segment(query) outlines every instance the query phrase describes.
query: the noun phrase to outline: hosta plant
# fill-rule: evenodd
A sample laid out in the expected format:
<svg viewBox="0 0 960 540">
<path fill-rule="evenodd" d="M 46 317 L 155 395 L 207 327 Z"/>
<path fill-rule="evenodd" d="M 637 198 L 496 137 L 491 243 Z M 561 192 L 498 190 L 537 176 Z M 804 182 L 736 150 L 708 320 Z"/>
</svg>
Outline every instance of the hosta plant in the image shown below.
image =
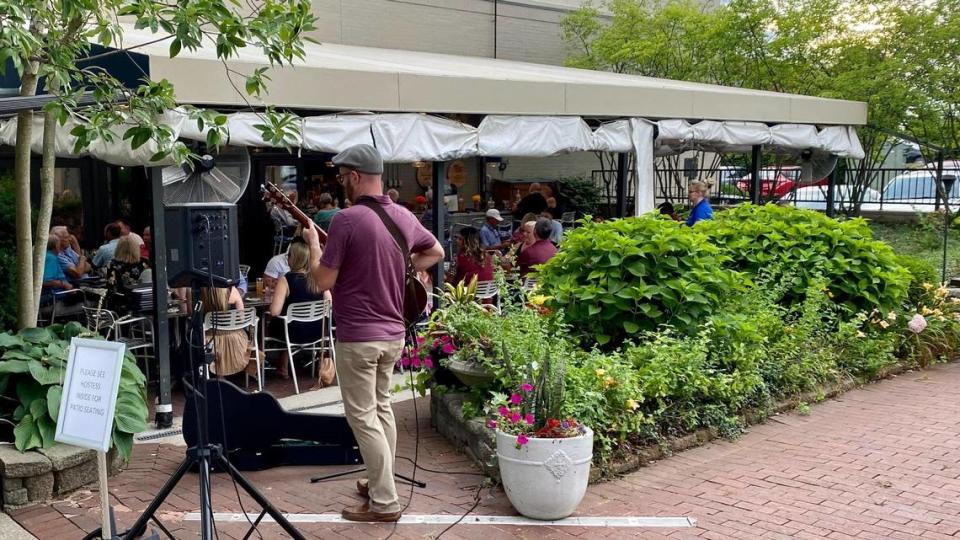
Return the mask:
<svg viewBox="0 0 960 540">
<path fill-rule="evenodd" d="M 98 338 L 77 323 L 72 322 L 65 325 L 53 325 L 47 328 L 31 328 L 14 333 L 0 333 L 0 420 L 14 425 L 14 442 L 17 449 L 23 451 L 35 448 L 47 448 L 53 445 L 71 337 Z M 129 351 L 124 358 L 115 412 L 112 444 L 125 458 L 130 455 L 135 434 L 145 429 L 148 413 L 145 394 L 146 379 Z"/>
</svg>

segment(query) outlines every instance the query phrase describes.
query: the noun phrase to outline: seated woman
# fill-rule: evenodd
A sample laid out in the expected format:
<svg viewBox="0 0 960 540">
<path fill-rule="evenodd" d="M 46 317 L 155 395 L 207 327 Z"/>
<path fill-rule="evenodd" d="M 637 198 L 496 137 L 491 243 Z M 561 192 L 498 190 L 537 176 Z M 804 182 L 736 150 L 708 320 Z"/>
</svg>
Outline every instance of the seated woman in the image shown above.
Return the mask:
<svg viewBox="0 0 960 540">
<path fill-rule="evenodd" d="M 454 265 L 450 270 L 447 276 L 447 282 L 454 284 L 462 282 L 469 283 L 475 278 L 479 281 L 488 281 L 493 279 L 494 275 L 492 256 L 481 249 L 479 231 L 473 227 L 466 227 L 460 230 L 455 240 L 457 248 L 457 257 Z"/>
<path fill-rule="evenodd" d="M 147 263 L 140 257 L 140 247 L 138 241 L 131 235 L 120 237 L 113 258 L 106 266 L 107 289 L 111 293 L 109 306 L 116 311 L 125 313 L 131 310 L 133 300 L 132 289 L 144 283 L 144 274 L 147 269 Z"/>
<path fill-rule="evenodd" d="M 212 340 L 215 356 L 214 364 L 210 368 L 212 373 L 220 377 L 228 376 L 244 371 L 253 378 L 257 377 L 256 362 L 250 358 L 250 342 L 247 330 L 243 329 L 236 330 L 209 330 L 206 335 L 207 340 Z M 204 313 L 220 311 L 243 310 L 244 306 L 241 292 L 235 287 L 228 288 L 205 288 L 201 289 L 202 308 Z"/>
<path fill-rule="evenodd" d="M 273 318 L 270 323 L 268 331 L 270 337 L 280 340 L 286 340 L 283 321 L 275 317 L 285 315 L 290 304 L 294 303 L 321 300 L 330 297 L 329 292 L 320 291 L 307 276 L 310 259 L 310 249 L 302 239 L 297 238 L 289 245 L 288 260 L 290 271 L 278 279 L 269 312 Z M 321 324 L 290 323 L 289 338 L 292 343 L 310 343 L 322 338 L 324 328 Z M 277 367 L 278 374 L 285 379 L 289 377 L 287 352 L 283 352 Z"/>
<path fill-rule="evenodd" d="M 524 225 L 529 222 L 535 222 L 538 218 L 536 214 L 530 213 L 526 213 L 521 219 L 518 226 L 512 235 L 510 241 L 513 245 L 525 243 L 527 236 L 523 229 Z"/>
</svg>

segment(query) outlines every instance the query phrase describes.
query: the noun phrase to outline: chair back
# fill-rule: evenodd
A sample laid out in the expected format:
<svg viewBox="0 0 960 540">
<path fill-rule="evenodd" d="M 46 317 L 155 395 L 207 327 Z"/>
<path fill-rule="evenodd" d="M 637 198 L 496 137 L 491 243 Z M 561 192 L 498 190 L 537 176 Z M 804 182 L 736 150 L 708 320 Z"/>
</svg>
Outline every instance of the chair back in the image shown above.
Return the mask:
<svg viewBox="0 0 960 540">
<path fill-rule="evenodd" d="M 289 322 L 315 322 L 321 320 L 329 315 L 331 310 L 331 302 L 325 299 L 320 300 L 292 303 L 288 306 L 287 311 L 285 316 Z"/>
<path fill-rule="evenodd" d="M 537 283 L 537 278 L 527 276 L 524 280 L 522 284 L 522 289 L 525 291 L 531 291 L 536 287 Z"/>
<path fill-rule="evenodd" d="M 503 222 L 497 226 L 497 230 L 501 237 L 510 237 L 513 233 L 513 226 L 512 221 L 509 217 L 505 217 Z"/>
<path fill-rule="evenodd" d="M 83 311 L 85 316 L 86 328 L 93 332 L 100 333 L 104 330 L 108 331 L 112 330 L 118 318 L 117 314 L 110 310 L 106 309 L 99 309 L 95 307 L 84 306 Z"/>
<path fill-rule="evenodd" d="M 256 328 L 258 318 L 257 318 L 255 308 L 251 307 L 241 310 L 233 310 L 209 312 L 204 315 L 204 331 L 215 329 L 219 331 L 230 331 L 242 329 L 250 327 Z"/>
<path fill-rule="evenodd" d="M 560 221 L 564 229 L 573 228 L 575 225 L 575 216 L 576 216 L 575 212 L 564 212 L 561 216 Z"/>
<path fill-rule="evenodd" d="M 476 296 L 478 300 L 486 300 L 495 297 L 499 292 L 496 281 L 491 280 L 477 282 Z"/>
<path fill-rule="evenodd" d="M 239 270 L 242 276 L 246 279 L 249 277 L 250 265 L 242 264 L 239 265 Z"/>
</svg>

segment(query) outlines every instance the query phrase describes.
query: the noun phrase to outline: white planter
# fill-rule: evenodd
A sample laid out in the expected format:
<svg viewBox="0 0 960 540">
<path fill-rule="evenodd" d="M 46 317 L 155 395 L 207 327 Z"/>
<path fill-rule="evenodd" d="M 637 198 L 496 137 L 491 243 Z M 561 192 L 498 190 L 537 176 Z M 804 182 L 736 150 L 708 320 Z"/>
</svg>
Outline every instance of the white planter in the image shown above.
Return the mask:
<svg viewBox="0 0 960 540">
<path fill-rule="evenodd" d="M 516 436 L 497 431 L 497 455 L 503 487 L 513 507 L 524 516 L 544 520 L 554 520 L 566 518 L 574 512 L 585 494 L 588 483 L 592 459 L 593 431 L 586 427 L 586 434 L 573 438 L 551 439 L 530 438 L 520 449 L 516 449 Z"/>
</svg>

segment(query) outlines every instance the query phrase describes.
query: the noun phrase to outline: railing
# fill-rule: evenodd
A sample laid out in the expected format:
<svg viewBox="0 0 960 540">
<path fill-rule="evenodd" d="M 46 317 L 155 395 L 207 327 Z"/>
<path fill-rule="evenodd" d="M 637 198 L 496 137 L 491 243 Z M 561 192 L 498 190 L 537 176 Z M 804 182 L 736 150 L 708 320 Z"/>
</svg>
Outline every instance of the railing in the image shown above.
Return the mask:
<svg viewBox="0 0 960 540">
<path fill-rule="evenodd" d="M 865 170 L 850 169 L 838 171 L 836 187 L 834 193 L 834 209 L 838 214 L 857 215 L 863 212 L 917 213 L 939 211 L 943 206 L 942 190 L 938 186 L 933 169 L 878 168 Z M 750 200 L 750 176 L 748 172 L 730 168 L 689 170 L 667 169 L 655 169 L 656 204 L 667 202 L 677 206 L 687 204 L 688 185 L 694 180 L 708 181 L 713 184 L 709 192 L 710 201 L 716 206 L 735 205 Z M 761 171 L 760 201 L 796 206 L 802 208 L 825 211 L 827 207 L 828 178 L 820 178 L 808 183 L 800 182 L 800 170 L 791 166 L 780 169 L 765 169 Z M 954 184 L 948 199 L 951 211 L 960 207 L 960 184 Z M 957 170 L 944 170 L 944 175 L 960 175 Z"/>
</svg>

